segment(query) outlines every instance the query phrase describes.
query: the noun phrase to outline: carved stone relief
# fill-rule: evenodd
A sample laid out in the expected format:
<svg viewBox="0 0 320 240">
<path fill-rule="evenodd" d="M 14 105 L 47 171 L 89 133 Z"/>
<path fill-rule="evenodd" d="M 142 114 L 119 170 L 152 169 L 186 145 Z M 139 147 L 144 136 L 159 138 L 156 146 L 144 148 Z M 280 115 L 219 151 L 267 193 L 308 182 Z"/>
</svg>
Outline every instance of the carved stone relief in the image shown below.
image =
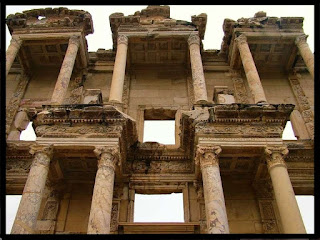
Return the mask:
<svg viewBox="0 0 320 240">
<path fill-rule="evenodd" d="M 10 128 L 12 124 L 19 107 L 20 102 L 25 92 L 27 86 L 29 82 L 29 78 L 27 75 L 23 74 L 20 75 L 20 80 L 13 95 L 10 100 L 8 105 L 6 107 L 6 136 L 8 135 L 11 129 Z"/>
<path fill-rule="evenodd" d="M 296 73 L 289 75 L 289 81 L 292 88 L 294 94 L 297 100 L 303 120 L 305 121 L 306 127 L 310 137 L 312 140 L 314 137 L 314 116 L 312 110 L 311 110 L 309 102 L 300 84 L 301 75 Z"/>
</svg>

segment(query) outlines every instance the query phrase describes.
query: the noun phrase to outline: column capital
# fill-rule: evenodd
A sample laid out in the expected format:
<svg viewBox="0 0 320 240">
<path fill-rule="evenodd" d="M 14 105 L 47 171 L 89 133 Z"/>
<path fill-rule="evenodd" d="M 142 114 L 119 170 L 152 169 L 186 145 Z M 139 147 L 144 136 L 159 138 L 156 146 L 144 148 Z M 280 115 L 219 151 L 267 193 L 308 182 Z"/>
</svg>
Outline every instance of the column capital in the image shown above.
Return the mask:
<svg viewBox="0 0 320 240">
<path fill-rule="evenodd" d="M 304 34 L 302 35 L 301 35 L 297 37 L 296 36 L 295 43 L 297 45 L 304 44 L 308 43 L 307 42 L 308 35 Z"/>
<path fill-rule="evenodd" d="M 222 150 L 220 146 L 209 146 L 197 145 L 196 154 L 196 162 L 195 162 L 197 165 L 200 164 L 201 169 L 208 166 L 219 166 L 219 161 L 218 156 Z"/>
<path fill-rule="evenodd" d="M 119 34 L 117 40 L 117 44 L 120 45 L 118 44 L 123 44 L 128 45 L 128 37 L 124 34 Z"/>
<path fill-rule="evenodd" d="M 53 155 L 53 146 L 52 144 L 48 145 L 46 145 L 34 144 L 30 146 L 30 148 L 29 153 L 33 155 L 37 154 L 38 153 L 42 153 L 46 155 L 51 159 Z"/>
<path fill-rule="evenodd" d="M 76 35 L 72 35 L 69 39 L 69 44 L 73 44 L 78 46 L 79 48 L 80 42 L 80 36 Z"/>
<path fill-rule="evenodd" d="M 94 150 L 94 153 L 98 159 L 98 168 L 110 167 L 115 170 L 115 169 L 117 162 L 118 164 L 120 163 L 119 158 L 120 158 L 119 153 L 119 151 L 117 147 L 107 146 L 96 146 Z"/>
<path fill-rule="evenodd" d="M 248 44 L 247 39 L 247 37 L 243 34 L 239 35 L 239 36 L 235 38 L 235 42 L 239 45 L 240 44 Z"/>
<path fill-rule="evenodd" d="M 285 163 L 284 159 L 287 155 L 289 152 L 289 151 L 286 146 L 276 147 L 267 147 L 269 146 L 265 147 L 264 151 L 266 158 L 268 169 L 270 169 L 276 166 L 281 165 L 286 167 L 286 163 Z"/>
<path fill-rule="evenodd" d="M 196 44 L 200 46 L 200 36 L 199 38 L 198 34 L 192 33 L 188 38 L 188 44 L 189 46 L 193 44 Z"/>
<path fill-rule="evenodd" d="M 10 41 L 10 45 L 14 45 L 14 46 L 19 48 L 22 44 L 23 41 L 20 37 L 16 36 L 12 36 L 11 40 Z"/>
</svg>

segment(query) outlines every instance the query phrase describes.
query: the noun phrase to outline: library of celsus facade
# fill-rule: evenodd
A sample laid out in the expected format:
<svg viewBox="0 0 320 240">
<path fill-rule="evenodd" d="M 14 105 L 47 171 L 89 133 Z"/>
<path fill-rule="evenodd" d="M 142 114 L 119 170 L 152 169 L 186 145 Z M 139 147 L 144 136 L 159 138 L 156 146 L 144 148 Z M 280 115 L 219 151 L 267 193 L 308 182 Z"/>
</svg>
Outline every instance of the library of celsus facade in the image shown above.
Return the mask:
<svg viewBox="0 0 320 240">
<path fill-rule="evenodd" d="M 128 16 L 116 12 L 109 17 L 114 47 L 110 50 L 100 49 L 95 52 L 88 52 L 86 36 L 94 33 L 92 17 L 89 12 L 59 8 L 35 9 L 7 16 L 6 22 L 12 36 L 6 55 L 6 194 L 23 194 L 11 234 L 111 234 L 156 233 L 224 234 L 233 233 L 306 233 L 295 195 L 314 195 L 314 57 L 306 41 L 302 17 L 273 17 L 259 11 L 252 18 L 226 19 L 223 23 L 224 36 L 220 50 L 204 50 L 202 41 L 206 32 L 222 30 L 206 28 L 208 14 L 190 16 L 191 22 L 170 18 L 170 8 L 166 6 L 150 6 Z M 184 223 L 144 223 L 134 222 L 135 194 L 164 194 L 183 193 Z M 155 142 L 143 142 L 145 120 L 175 120 L 175 144 L 168 145 Z M 31 121 L 37 137 L 35 141 L 20 141 L 20 134 Z M 297 140 L 282 140 L 282 133 L 289 120 Z"/>
</svg>

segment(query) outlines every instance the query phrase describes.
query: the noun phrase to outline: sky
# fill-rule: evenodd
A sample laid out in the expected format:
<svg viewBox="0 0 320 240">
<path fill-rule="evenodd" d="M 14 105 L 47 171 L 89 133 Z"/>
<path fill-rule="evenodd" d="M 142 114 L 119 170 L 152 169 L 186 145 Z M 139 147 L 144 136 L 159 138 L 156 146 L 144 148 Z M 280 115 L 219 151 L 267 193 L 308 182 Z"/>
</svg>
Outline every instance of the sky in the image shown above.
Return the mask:
<svg viewBox="0 0 320 240">
<path fill-rule="evenodd" d="M 253 17 L 256 12 L 261 11 L 265 11 L 269 17 L 304 17 L 304 30 L 305 34 L 309 35 L 307 41 L 312 52 L 314 52 L 314 5 L 196 5 L 170 5 L 170 17 L 177 20 L 183 20 L 191 22 L 191 16 L 203 13 L 207 13 L 207 23 L 205 36 L 203 42 L 204 49 L 216 49 L 220 50 L 223 36 L 224 35 L 222 27 L 224 19 L 227 18 L 237 21 L 240 17 L 248 18 Z M 39 8 L 56 7 L 66 7 L 70 9 L 78 9 L 87 11 L 91 13 L 93 19 L 94 33 L 87 36 L 88 46 L 88 52 L 96 51 L 100 48 L 105 49 L 112 49 L 112 40 L 109 19 L 109 15 L 116 12 L 122 12 L 126 16 L 131 15 L 147 7 L 146 5 L 133 5 L 129 6 L 117 5 L 63 5 L 13 5 L 15 6 L 6 5 L 6 16 L 27 10 Z M 306 200 L 304 197 L 298 197 L 298 203 L 303 210 L 302 204 L 306 208 L 302 213 L 308 233 L 312 233 L 314 228 L 314 208 L 314 201 L 312 197 Z M 6 210 L 7 216 L 7 227 L 6 232 L 9 233 L 17 210 L 17 206 L 20 200 L 17 197 L 7 196 L 7 206 Z M 10 43 L 11 35 L 6 27 L 6 49 Z M 162 199 L 162 204 L 166 205 L 165 199 Z M 173 144 L 171 139 L 167 144 Z M 147 137 L 144 141 L 148 141 Z"/>
</svg>

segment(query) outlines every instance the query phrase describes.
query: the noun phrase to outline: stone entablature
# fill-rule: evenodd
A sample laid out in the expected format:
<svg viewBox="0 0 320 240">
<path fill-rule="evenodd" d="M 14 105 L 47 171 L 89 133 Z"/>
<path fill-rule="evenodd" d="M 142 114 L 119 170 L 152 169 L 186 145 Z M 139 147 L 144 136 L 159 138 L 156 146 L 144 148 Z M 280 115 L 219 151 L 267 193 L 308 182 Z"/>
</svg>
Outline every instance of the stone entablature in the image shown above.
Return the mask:
<svg viewBox="0 0 320 240">
<path fill-rule="evenodd" d="M 184 226 L 189 233 L 236 233 L 243 231 L 254 233 L 275 233 L 296 231 L 285 218 L 287 210 L 281 204 L 291 198 L 289 206 L 297 210 L 292 193 L 313 195 L 314 191 L 314 170 L 313 137 L 313 113 L 310 98 L 310 77 L 305 73 L 288 75 L 299 58 L 305 62 L 309 72 L 313 75 L 313 57 L 310 53 L 302 27 L 302 18 L 272 18 L 261 12 L 249 19 L 240 19 L 236 22 L 225 20 L 224 31 L 231 36 L 220 50 L 203 50 L 202 46 L 206 25 L 206 13 L 191 17 L 191 22 L 171 19 L 169 6 L 151 6 L 133 15 L 125 16 L 121 13 L 111 14 L 110 19 L 115 49 L 87 53 L 85 35 L 93 32 L 91 16 L 82 11 L 60 8 L 28 11 L 7 17 L 14 38 L 7 53 L 7 73 L 19 58 L 21 71 L 10 71 L 8 85 L 16 80 L 17 84 L 7 107 L 7 151 L 6 160 L 7 194 L 20 194 L 25 186 L 30 187 L 30 181 L 39 182 L 42 187 L 30 192 L 34 197 L 38 190 L 46 192 L 41 201 L 24 200 L 23 208 L 34 208 L 28 226 L 18 221 L 13 232 L 44 233 L 138 233 L 143 225 L 133 223 L 134 193 L 149 194 L 183 192 L 184 224 L 161 225 L 160 232 L 179 232 Z M 169 146 L 155 142 L 142 142 L 143 120 L 175 120 L 175 131 L 176 143 Z M 286 122 L 301 113 L 292 125 L 305 126 L 305 131 L 301 127 L 297 141 L 286 141 L 281 139 Z M 19 134 L 31 120 L 38 138 L 31 142 L 19 142 Z M 49 67 L 55 67 L 60 72 L 57 79 L 24 75 Z M 31 95 L 42 86 L 57 81 L 52 99 Z M 288 96 L 271 98 L 271 93 L 279 86 Z M 41 60 L 54 55 L 61 61 L 45 63 Z M 285 199 L 277 194 L 289 189 L 291 193 Z M 148 231 L 153 232 L 158 224 L 148 224 Z M 293 218 L 301 224 L 300 218 L 297 213 Z M 137 134 L 135 117 L 138 123 L 139 139 Z M 37 160 L 43 161 L 37 171 Z M 285 179 L 286 183 L 281 186 L 279 179 Z M 52 182 L 57 185 L 44 184 L 45 180 Z M 40 172 L 41 177 L 35 177 L 35 172 Z M 17 17 L 26 17 L 20 23 Z M 261 70 L 265 72 L 261 79 L 259 75 Z M 230 50 L 227 61 L 226 48 Z M 174 103 L 164 103 L 172 98 Z M 47 194 L 52 190 L 60 193 Z M 279 162 L 270 168 L 273 161 Z M 288 80 L 288 88 L 283 87 Z M 297 232 L 305 232 L 302 227 Z M 281 206 L 281 219 L 278 213 Z M 18 218 L 23 218 L 23 211 Z M 302 58 L 297 55 L 300 50 Z"/>
<path fill-rule="evenodd" d="M 61 31 L 63 32 L 78 29 L 83 31 L 85 35 L 93 33 L 93 25 L 92 18 L 90 13 L 82 10 L 70 10 L 67 8 L 60 7 L 62 8 L 51 8 L 35 9 L 24 11 L 21 13 L 12 14 L 8 16 L 6 22 L 9 28 L 10 33 L 30 30 L 45 32 L 52 32 L 52 28 L 56 32 Z"/>
</svg>

